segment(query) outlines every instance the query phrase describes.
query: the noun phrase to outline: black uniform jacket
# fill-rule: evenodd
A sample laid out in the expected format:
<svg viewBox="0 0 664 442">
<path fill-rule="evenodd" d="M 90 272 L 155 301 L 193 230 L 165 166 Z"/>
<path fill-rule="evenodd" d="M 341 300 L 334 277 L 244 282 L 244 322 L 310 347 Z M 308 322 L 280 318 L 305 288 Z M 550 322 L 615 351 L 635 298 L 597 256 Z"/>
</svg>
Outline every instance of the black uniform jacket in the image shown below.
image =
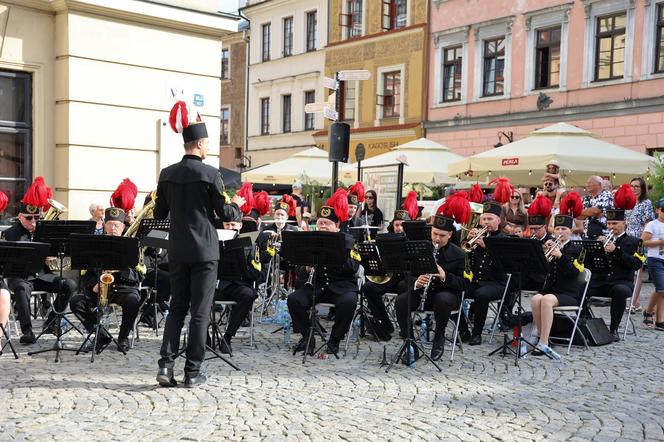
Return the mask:
<svg viewBox="0 0 664 442">
<path fill-rule="evenodd" d="M 16 221 L 11 227 L 2 233 L 3 238 L 8 241 L 22 241 L 31 242 L 33 238 L 33 234 L 23 227 L 19 221 Z M 38 279 L 50 283 L 54 281 L 56 277 L 56 275 L 52 273 L 45 264 L 35 277 L 30 276 L 27 280 Z"/>
<path fill-rule="evenodd" d="M 255 253 L 257 245 L 250 247 L 246 247 L 244 250 L 246 269 L 241 279 L 229 280 L 220 279 L 218 288 L 221 292 L 223 290 L 232 284 L 236 284 L 249 287 L 253 287 L 254 282 L 260 282 L 261 278 L 261 271 L 263 267 L 267 267 L 270 259 L 265 259 L 259 254 L 260 270 L 255 267 L 253 263 L 256 256 Z"/>
<path fill-rule="evenodd" d="M 219 170 L 203 163 L 200 157 L 193 155 L 184 155 L 181 161 L 162 170 L 159 179 L 154 215 L 155 219 L 166 219 L 170 214 L 171 224 L 169 235 L 169 259 L 174 262 L 192 263 L 219 260 L 218 236 L 214 227 L 215 212 L 223 220 L 228 221 L 239 214 L 239 209 L 236 204 L 225 204 L 222 180 Z"/>
<path fill-rule="evenodd" d="M 641 241 L 640 239 L 624 233 L 615 240 L 616 249 L 611 253 L 607 254 L 609 261 L 609 271 L 606 276 L 606 283 L 610 284 L 621 283 L 626 283 L 633 286 L 634 278 L 634 273 L 640 269 L 643 263 L 640 259 L 635 256 L 640 247 Z"/>
<path fill-rule="evenodd" d="M 429 286 L 427 295 L 443 291 L 449 291 L 459 295 L 465 288 L 465 282 L 463 275 L 465 264 L 465 252 L 455 244 L 449 242 L 446 246 L 438 250 L 437 262 L 443 269 L 445 273 L 445 282 L 435 276 Z M 420 293 L 424 288 L 416 289 L 416 293 Z"/>
<path fill-rule="evenodd" d="M 564 293 L 572 295 L 576 297 L 580 297 L 579 291 L 580 288 L 578 280 L 580 272 L 578 268 L 574 265 L 574 261 L 578 259 L 582 251 L 581 246 L 568 241 L 562 248 L 562 256 L 559 258 L 554 258 L 549 264 L 549 270 L 545 284 L 543 289 L 543 293 Z"/>
<path fill-rule="evenodd" d="M 502 284 L 506 283 L 506 275 L 494 261 L 486 249 L 478 246 L 470 253 L 470 264 L 473 274 L 473 282 L 477 283 L 488 282 L 496 282 Z M 504 237 L 507 236 L 500 232 L 490 232 L 489 237 Z"/>
<path fill-rule="evenodd" d="M 114 280 L 111 286 L 109 293 L 128 291 L 136 291 L 140 282 L 142 279 L 141 275 L 134 268 L 128 268 L 112 273 Z M 100 274 L 94 270 L 87 270 L 81 278 L 81 284 L 84 294 L 91 296 L 96 296 L 92 289 L 99 281 Z"/>
</svg>

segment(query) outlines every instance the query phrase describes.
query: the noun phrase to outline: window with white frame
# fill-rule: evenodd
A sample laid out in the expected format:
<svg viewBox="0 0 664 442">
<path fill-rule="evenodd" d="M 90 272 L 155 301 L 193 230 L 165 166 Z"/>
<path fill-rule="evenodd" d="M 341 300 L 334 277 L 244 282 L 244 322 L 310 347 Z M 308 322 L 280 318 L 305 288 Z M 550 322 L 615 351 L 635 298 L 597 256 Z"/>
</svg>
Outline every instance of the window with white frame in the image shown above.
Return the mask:
<svg viewBox="0 0 664 442">
<path fill-rule="evenodd" d="M 394 71 L 386 72 L 382 73 L 382 84 L 383 84 L 381 100 L 382 106 L 382 117 L 385 118 L 399 117 L 401 114 L 401 70 L 396 70 Z"/>
<path fill-rule="evenodd" d="M 452 104 L 465 101 L 466 97 L 468 54 L 468 36 L 469 26 L 444 31 L 440 33 L 434 34 L 435 58 L 435 80 L 433 84 L 434 92 L 432 105 L 435 107 L 439 105 Z"/>
<path fill-rule="evenodd" d="M 664 0 L 652 0 L 645 2 L 645 11 L 643 21 L 643 51 L 641 73 L 641 78 L 645 79 L 664 74 Z"/>
<path fill-rule="evenodd" d="M 660 3 L 656 5 L 657 10 L 656 21 L 655 58 L 654 69 L 655 73 L 664 73 L 664 7 L 664 3 Z"/>
<path fill-rule="evenodd" d="M 261 53 L 262 57 L 261 60 L 264 62 L 270 60 L 271 36 L 271 23 L 267 23 L 262 25 L 261 29 L 262 31 L 262 49 Z"/>
<path fill-rule="evenodd" d="M 283 48 L 282 52 L 284 57 L 287 57 L 293 55 L 293 17 L 288 17 L 283 19 Z"/>
<path fill-rule="evenodd" d="M 407 0 L 382 0 L 383 4 L 382 27 L 384 31 L 395 29 L 399 29 L 407 26 L 408 12 L 408 7 Z"/>
<path fill-rule="evenodd" d="M 291 94 L 282 95 L 282 132 L 285 133 L 291 132 Z"/>
<path fill-rule="evenodd" d="M 315 123 L 315 113 L 308 113 L 304 112 L 304 130 L 313 130 Z M 315 90 L 304 91 L 304 105 L 316 102 L 315 101 Z"/>
<path fill-rule="evenodd" d="M 475 64 L 477 68 L 473 70 L 473 82 L 474 86 L 473 95 L 474 101 L 508 98 L 510 94 L 511 84 L 511 55 L 512 35 L 511 31 L 513 20 L 513 16 L 508 19 L 479 24 L 474 27 L 475 43 Z"/>
<path fill-rule="evenodd" d="M 229 63 L 230 59 L 229 56 L 230 52 L 229 49 L 222 49 L 222 54 L 221 75 L 221 79 L 228 79 L 230 78 L 229 69 Z"/>
<path fill-rule="evenodd" d="M 560 83 L 561 40 L 561 26 L 537 30 L 535 68 L 535 89 L 558 87 Z"/>
<path fill-rule="evenodd" d="M 341 82 L 339 91 L 341 107 L 339 117 L 340 121 L 353 121 L 355 118 L 355 111 L 356 95 L 357 91 L 356 87 L 357 85 L 355 80 Z"/>
<path fill-rule="evenodd" d="M 261 110 L 261 135 L 268 135 L 270 132 L 269 119 L 270 121 L 270 97 L 260 98 Z"/>
<path fill-rule="evenodd" d="M 631 80 L 633 67 L 633 45 L 635 25 L 635 2 L 631 0 L 583 0 L 586 20 L 585 27 L 583 85 L 591 88 L 595 82 L 600 87 L 605 81 L 622 82 Z M 650 40 L 654 40 L 651 35 Z"/>
<path fill-rule="evenodd" d="M 230 142 L 229 130 L 230 130 L 229 120 L 230 114 L 228 106 L 221 109 L 220 116 L 220 125 L 221 123 L 220 131 L 220 145 L 228 145 Z"/>
<path fill-rule="evenodd" d="M 451 47 L 443 48 L 442 84 L 442 102 L 447 102 L 460 101 L 462 96 L 462 77 L 463 73 L 462 69 L 463 53 L 463 49 L 461 45 Z"/>
<path fill-rule="evenodd" d="M 317 40 L 316 42 L 317 32 L 317 11 L 310 11 L 306 13 L 306 43 L 305 47 L 307 52 L 316 50 Z"/>
<path fill-rule="evenodd" d="M 363 0 L 345 0 L 344 7 L 345 12 L 340 15 L 341 19 L 340 25 L 342 28 L 343 38 L 348 39 L 354 38 L 362 36 L 363 29 Z"/>
</svg>

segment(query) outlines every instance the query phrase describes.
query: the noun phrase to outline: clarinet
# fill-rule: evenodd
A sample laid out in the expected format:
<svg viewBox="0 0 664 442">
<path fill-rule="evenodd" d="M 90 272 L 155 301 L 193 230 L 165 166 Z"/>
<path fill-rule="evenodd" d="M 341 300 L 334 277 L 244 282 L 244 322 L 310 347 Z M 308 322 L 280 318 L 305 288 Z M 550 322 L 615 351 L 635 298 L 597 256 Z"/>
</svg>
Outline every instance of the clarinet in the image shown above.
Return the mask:
<svg viewBox="0 0 664 442">
<path fill-rule="evenodd" d="M 305 286 L 309 287 L 313 287 L 313 280 L 315 272 L 315 268 L 312 266 L 310 271 L 309 274 L 307 281 L 305 282 Z"/>
<path fill-rule="evenodd" d="M 418 310 L 423 311 L 429 288 L 433 279 L 433 274 L 428 274 L 429 279 L 428 280 L 424 288 L 423 293 L 421 299 L 420 305 Z M 437 262 L 438 253 L 439 247 L 437 243 L 434 246 L 433 256 L 435 261 Z"/>
</svg>

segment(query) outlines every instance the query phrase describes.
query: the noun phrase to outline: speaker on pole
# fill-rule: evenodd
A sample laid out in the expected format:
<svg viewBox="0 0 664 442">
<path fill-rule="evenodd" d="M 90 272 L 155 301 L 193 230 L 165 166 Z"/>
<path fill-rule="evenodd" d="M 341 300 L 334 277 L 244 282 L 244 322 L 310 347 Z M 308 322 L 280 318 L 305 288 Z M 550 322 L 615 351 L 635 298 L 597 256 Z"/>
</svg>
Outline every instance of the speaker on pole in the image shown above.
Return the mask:
<svg viewBox="0 0 664 442">
<path fill-rule="evenodd" d="M 350 137 L 350 127 L 348 124 L 340 122 L 333 122 L 329 128 L 329 155 L 328 157 L 329 161 L 348 162 Z"/>
</svg>

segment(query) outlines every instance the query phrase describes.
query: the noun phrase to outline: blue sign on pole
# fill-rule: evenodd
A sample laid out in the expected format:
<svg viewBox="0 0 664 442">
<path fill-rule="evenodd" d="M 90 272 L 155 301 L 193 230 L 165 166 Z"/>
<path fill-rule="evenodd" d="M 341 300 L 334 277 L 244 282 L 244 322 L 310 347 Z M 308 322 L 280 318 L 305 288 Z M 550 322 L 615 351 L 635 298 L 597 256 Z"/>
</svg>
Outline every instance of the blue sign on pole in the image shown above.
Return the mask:
<svg viewBox="0 0 664 442">
<path fill-rule="evenodd" d="M 194 94 L 193 100 L 193 104 L 198 107 L 200 107 L 204 106 L 204 95 L 202 94 Z"/>
</svg>

